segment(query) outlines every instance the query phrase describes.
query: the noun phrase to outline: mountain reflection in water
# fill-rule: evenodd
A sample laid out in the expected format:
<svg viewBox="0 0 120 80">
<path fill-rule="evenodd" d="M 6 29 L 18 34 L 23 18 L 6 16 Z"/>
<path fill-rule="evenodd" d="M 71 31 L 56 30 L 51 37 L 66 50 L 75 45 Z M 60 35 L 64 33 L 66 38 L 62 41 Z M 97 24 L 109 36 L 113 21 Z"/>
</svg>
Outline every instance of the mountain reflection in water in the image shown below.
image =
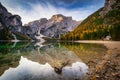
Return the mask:
<svg viewBox="0 0 120 80">
<path fill-rule="evenodd" d="M 16 68 L 10 68 L 4 72 L 4 73 L 0 78 L 0 80 L 62 80 L 60 79 L 65 80 L 71 80 L 78 79 L 82 79 L 86 72 L 88 72 L 88 66 L 82 62 L 78 62 L 72 63 L 72 65 L 71 66 L 67 66 L 62 68 L 62 73 L 61 75 L 56 73 L 54 69 L 49 63 L 43 64 L 39 64 L 38 62 L 34 62 L 30 60 L 26 59 L 28 58 L 21 57 L 19 64 Z"/>
<path fill-rule="evenodd" d="M 89 70 L 93 68 L 96 64 L 103 56 L 106 52 L 107 48 L 106 50 L 105 46 L 97 44 L 88 44 L 70 43 L 39 43 L 31 42 L 33 43 L 25 42 L 18 42 L 14 43 L 6 42 L 0 42 L 0 80 L 66 80 L 83 79 L 88 71 Z M 93 61 L 94 61 L 94 63 L 90 63 Z"/>
</svg>

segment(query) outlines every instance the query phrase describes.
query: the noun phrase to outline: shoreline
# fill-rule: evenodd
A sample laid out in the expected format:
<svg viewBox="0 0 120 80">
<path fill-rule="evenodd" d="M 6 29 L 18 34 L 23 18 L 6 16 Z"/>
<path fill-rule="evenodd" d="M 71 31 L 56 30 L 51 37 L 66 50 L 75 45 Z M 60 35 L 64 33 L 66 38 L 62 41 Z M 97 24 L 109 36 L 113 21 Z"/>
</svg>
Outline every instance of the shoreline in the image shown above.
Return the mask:
<svg viewBox="0 0 120 80">
<path fill-rule="evenodd" d="M 82 41 L 78 40 L 80 41 L 74 41 L 77 43 L 84 43 L 97 44 L 102 44 L 107 48 L 110 50 L 111 50 L 115 49 L 120 51 L 120 41 L 101 41 L 89 40 L 80 40 Z"/>
<path fill-rule="evenodd" d="M 96 40 L 77 40 L 79 41 L 75 41 L 73 42 L 84 43 L 103 43 L 101 44 L 106 43 L 120 43 L 120 41 L 108 41 Z"/>
<path fill-rule="evenodd" d="M 102 41 L 88 40 L 83 40 L 79 41 L 74 41 L 77 43 L 81 43 L 90 44 L 88 43 L 93 44 L 101 44 L 105 46 L 108 50 L 105 55 L 104 57 L 103 55 L 103 59 L 100 61 L 101 62 L 97 64 L 95 68 L 92 72 L 93 72 L 92 74 L 88 74 L 86 79 L 85 77 L 85 80 L 90 80 L 88 79 L 93 80 L 110 80 L 108 79 L 115 80 L 119 80 L 120 78 L 120 74 L 119 76 L 120 72 L 120 66 L 119 68 L 120 64 L 120 61 L 119 63 L 120 57 L 120 41 Z"/>
</svg>

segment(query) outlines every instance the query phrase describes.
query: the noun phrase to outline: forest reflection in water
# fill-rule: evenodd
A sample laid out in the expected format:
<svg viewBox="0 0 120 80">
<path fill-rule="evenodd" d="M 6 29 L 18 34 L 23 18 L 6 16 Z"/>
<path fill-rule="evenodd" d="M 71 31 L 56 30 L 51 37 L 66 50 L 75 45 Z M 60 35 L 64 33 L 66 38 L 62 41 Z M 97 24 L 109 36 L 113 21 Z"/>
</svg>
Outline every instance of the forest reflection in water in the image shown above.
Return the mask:
<svg viewBox="0 0 120 80">
<path fill-rule="evenodd" d="M 96 65 L 106 52 L 107 48 L 100 44 L 88 44 L 70 43 L 46 43 L 42 44 L 36 43 L 18 42 L 20 43 L 0 43 L 0 80 L 6 80 L 8 77 L 8 80 L 12 80 L 14 77 L 14 80 L 16 75 L 17 77 L 17 79 L 15 80 L 23 80 L 29 78 L 28 80 L 41 79 L 47 80 L 54 79 L 67 80 L 80 79 L 84 78 L 85 74 L 92 68 L 91 65 L 92 64 L 92 66 Z M 90 63 L 91 62 L 92 62 L 94 63 Z M 13 73 L 14 72 L 16 73 Z M 11 74 L 12 73 L 14 74 Z M 23 73 L 25 74 L 22 74 Z"/>
</svg>

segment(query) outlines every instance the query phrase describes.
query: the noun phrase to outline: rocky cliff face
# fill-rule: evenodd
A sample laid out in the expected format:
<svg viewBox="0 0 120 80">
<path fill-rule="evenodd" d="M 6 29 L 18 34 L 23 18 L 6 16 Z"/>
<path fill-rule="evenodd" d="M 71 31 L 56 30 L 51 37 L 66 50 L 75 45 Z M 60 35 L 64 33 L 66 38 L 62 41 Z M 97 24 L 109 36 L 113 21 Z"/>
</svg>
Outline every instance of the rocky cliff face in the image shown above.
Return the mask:
<svg viewBox="0 0 120 80">
<path fill-rule="evenodd" d="M 78 22 L 74 20 L 72 20 L 72 17 L 67 17 L 60 14 L 56 14 L 58 15 L 54 15 L 50 18 L 52 19 L 47 20 L 46 18 L 42 18 L 42 19 L 31 22 L 25 25 L 26 26 L 27 26 L 25 30 L 25 27 L 23 31 L 26 32 L 26 33 L 34 38 L 34 35 L 40 34 L 40 33 L 48 37 L 53 38 L 58 38 L 62 35 L 68 33 L 68 32 L 73 30 L 77 27 L 80 22 Z"/>
<path fill-rule="evenodd" d="M 42 18 L 42 19 L 31 22 L 29 22 L 29 23 L 24 25 L 22 29 L 22 32 L 25 34 L 29 35 L 32 39 L 37 39 L 35 37 L 36 35 L 40 35 L 40 32 L 41 28 L 44 28 L 46 23 L 49 21 L 45 18 Z"/>
<path fill-rule="evenodd" d="M 116 3 L 117 0 L 106 0 L 105 4 L 101 12 L 99 13 L 102 17 L 105 16 L 108 12 L 112 10 L 112 6 L 115 2 Z"/>
<path fill-rule="evenodd" d="M 15 32 L 13 31 L 17 31 L 20 32 L 21 30 L 22 22 L 21 21 L 21 17 L 18 15 L 13 15 L 7 11 L 7 10 L 0 2 L 0 28 L 1 30 L 3 26 L 9 27 L 11 30 L 11 31 Z"/>
<path fill-rule="evenodd" d="M 15 40 L 16 38 L 20 40 L 26 40 L 30 39 L 30 38 L 22 33 L 21 34 L 22 24 L 21 17 L 18 15 L 13 15 L 9 12 L 7 10 L 0 2 L 0 40 Z"/>
</svg>

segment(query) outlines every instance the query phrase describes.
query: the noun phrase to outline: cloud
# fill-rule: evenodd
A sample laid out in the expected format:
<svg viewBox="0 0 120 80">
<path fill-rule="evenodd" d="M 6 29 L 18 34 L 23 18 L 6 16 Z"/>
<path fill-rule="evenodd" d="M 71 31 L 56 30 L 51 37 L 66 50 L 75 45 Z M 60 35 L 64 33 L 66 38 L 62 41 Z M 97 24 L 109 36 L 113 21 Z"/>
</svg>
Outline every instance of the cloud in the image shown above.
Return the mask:
<svg viewBox="0 0 120 80">
<path fill-rule="evenodd" d="M 16 3 L 15 2 L 13 6 L 9 5 L 8 1 L 7 3 L 4 3 L 6 8 L 9 9 L 7 10 L 13 14 L 17 14 L 21 16 L 22 18 L 22 20 L 23 24 L 27 23 L 31 21 L 40 19 L 41 18 L 47 18 L 47 19 L 51 18 L 52 15 L 58 14 L 62 14 L 66 16 L 73 16 L 71 17 L 75 20 L 79 20 L 77 21 L 81 20 L 85 19 L 85 18 L 96 10 L 97 10 L 95 6 L 93 5 L 88 7 L 80 8 L 69 9 L 62 7 L 56 7 L 48 3 L 46 3 L 46 5 L 41 4 L 43 3 L 37 3 L 31 4 L 33 3 L 27 3 L 31 8 L 29 9 L 25 8 L 25 6 L 16 5 L 18 4 Z"/>
</svg>

